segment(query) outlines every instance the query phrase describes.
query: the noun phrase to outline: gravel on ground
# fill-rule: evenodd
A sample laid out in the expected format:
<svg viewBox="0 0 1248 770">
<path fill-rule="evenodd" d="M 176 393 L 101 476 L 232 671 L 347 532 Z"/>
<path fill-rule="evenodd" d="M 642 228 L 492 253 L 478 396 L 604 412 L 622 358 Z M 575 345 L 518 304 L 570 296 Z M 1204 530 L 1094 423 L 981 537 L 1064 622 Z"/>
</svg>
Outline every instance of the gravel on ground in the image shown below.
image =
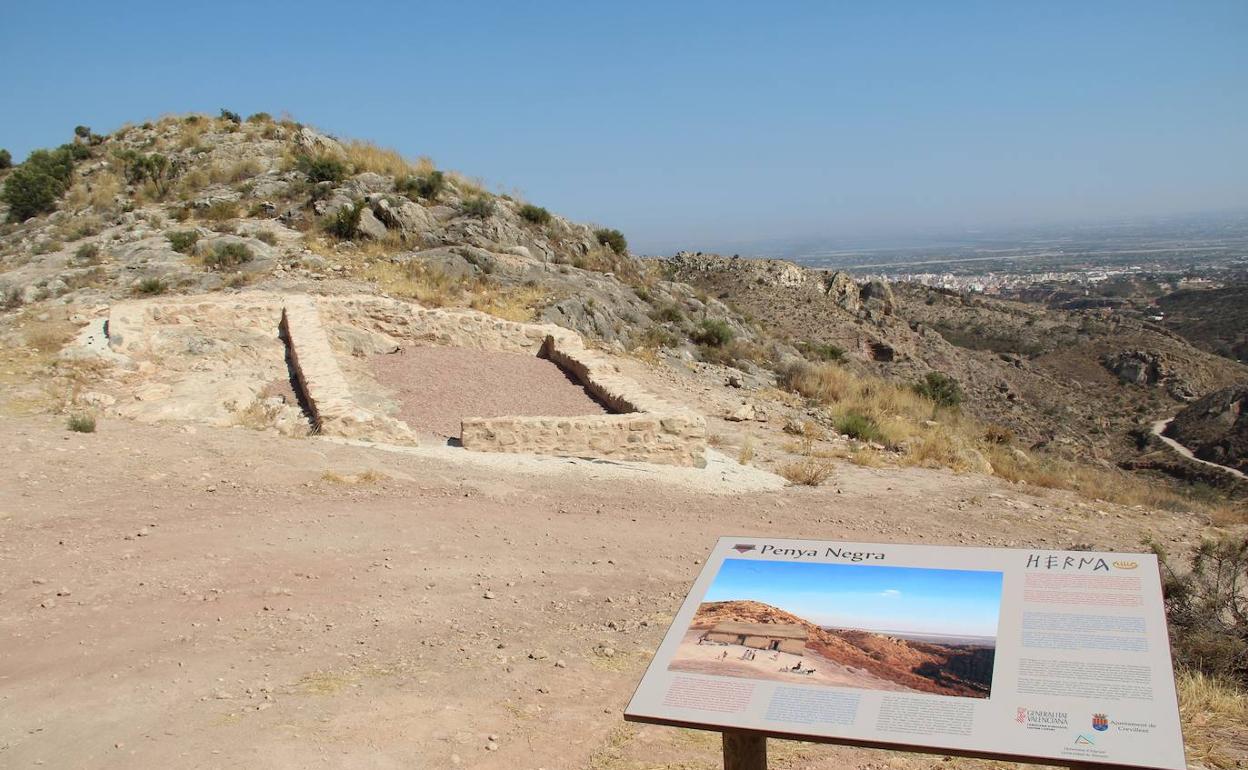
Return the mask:
<svg viewBox="0 0 1248 770">
<path fill-rule="evenodd" d="M 379 383 L 395 390 L 400 409 L 396 416 L 417 432 L 458 438 L 461 419 L 467 417 L 537 416 L 571 416 L 607 414 L 605 409 L 552 361 L 525 354 L 436 346 L 419 346 L 405 349 L 397 353 L 377 355 L 371 359 Z"/>
</svg>

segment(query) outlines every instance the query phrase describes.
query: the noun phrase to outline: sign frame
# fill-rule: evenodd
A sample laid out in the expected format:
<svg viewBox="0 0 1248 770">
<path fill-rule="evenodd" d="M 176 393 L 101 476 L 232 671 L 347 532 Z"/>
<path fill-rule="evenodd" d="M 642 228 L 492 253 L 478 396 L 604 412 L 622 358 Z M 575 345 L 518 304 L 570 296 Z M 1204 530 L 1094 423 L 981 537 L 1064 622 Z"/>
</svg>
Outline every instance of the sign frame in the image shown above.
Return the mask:
<svg viewBox="0 0 1248 770">
<path fill-rule="evenodd" d="M 719 732 L 723 734 L 725 767 L 746 770 L 766 767 L 765 739 L 769 737 L 815 743 L 926 754 L 1082 768 L 1139 768 L 1143 770 L 1173 770 L 1174 764 L 1142 764 L 1137 761 L 1117 761 L 1113 758 L 1058 756 L 967 747 L 843 735 L 822 735 L 770 725 L 765 728 L 681 718 L 648 712 L 638 707 L 639 697 L 652 679 L 670 676 L 667 668 L 681 637 L 693 630 L 692 621 L 728 556 L 732 544 L 770 544 L 775 549 L 829 548 L 840 547 L 857 552 L 871 552 L 889 549 L 923 549 L 970 552 L 991 552 L 1016 558 L 1101 559 L 1108 564 L 1136 561 L 1147 567 L 1139 571 L 1142 592 L 1160 603 L 1162 584 L 1158 559 L 1153 553 L 1062 551 L 1045 549 L 991 548 L 893 543 L 864 543 L 844 541 L 800 540 L 753 536 L 721 536 L 711 549 L 624 711 L 625 721 Z M 1167 686 L 1154 693 L 1158 707 L 1166 711 L 1172 704 L 1173 729 L 1179 740 L 1179 759 L 1186 767 L 1186 756 L 1164 606 L 1154 604 L 1144 608 L 1154 614 L 1160 609 L 1160 628 L 1147 638 L 1165 640 L 1164 656 Z M 856 688 L 823 685 L 833 689 L 856 692 Z M 1003 628 L 998 627 L 994 645 L 999 641 Z M 733 675 L 708 675 L 726 679 Z M 993 681 L 996 675 L 995 645 Z M 794 685 L 815 689 L 818 685 Z M 983 699 L 991 701 L 991 694 Z"/>
</svg>

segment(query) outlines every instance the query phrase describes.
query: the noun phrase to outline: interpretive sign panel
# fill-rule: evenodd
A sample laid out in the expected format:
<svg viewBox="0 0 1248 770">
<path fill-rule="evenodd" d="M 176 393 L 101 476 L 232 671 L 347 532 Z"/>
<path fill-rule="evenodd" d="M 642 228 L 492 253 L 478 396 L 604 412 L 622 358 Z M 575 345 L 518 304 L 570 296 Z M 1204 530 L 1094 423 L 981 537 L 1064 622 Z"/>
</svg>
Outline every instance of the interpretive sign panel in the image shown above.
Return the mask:
<svg viewBox="0 0 1248 770">
<path fill-rule="evenodd" d="M 732 537 L 720 539 L 661 645 L 625 713 L 628 720 L 720 730 L 749 730 L 780 737 L 1012 759 L 1183 770 L 1186 766 L 1156 556 L 1140 554 L 892 545 Z"/>
</svg>

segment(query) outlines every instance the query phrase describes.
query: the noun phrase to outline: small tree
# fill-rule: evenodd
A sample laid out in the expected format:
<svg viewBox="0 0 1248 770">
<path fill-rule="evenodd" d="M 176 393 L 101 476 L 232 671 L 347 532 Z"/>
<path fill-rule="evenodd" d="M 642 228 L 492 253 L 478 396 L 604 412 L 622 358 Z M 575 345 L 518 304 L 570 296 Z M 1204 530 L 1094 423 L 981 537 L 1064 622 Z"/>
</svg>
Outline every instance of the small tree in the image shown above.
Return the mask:
<svg viewBox="0 0 1248 770">
<path fill-rule="evenodd" d="M 242 120 L 239 114 L 224 108 L 220 109 L 220 118 L 230 122 L 236 125 L 241 124 Z"/>
<path fill-rule="evenodd" d="M 10 168 L 12 165 L 12 157 L 10 152 L 6 149 L 0 149 L 0 170 L 4 170 Z"/>
<path fill-rule="evenodd" d="M 335 156 L 326 154 L 314 156 L 310 155 L 301 155 L 296 162 L 297 169 L 307 175 L 309 181 L 314 183 L 325 182 L 338 182 L 345 178 L 347 173 L 347 168 L 344 162 Z"/>
<path fill-rule="evenodd" d="M 625 254 L 627 251 L 627 242 L 625 236 L 617 229 L 602 228 L 595 231 L 595 235 L 599 243 L 608 247 L 617 254 Z"/>
<path fill-rule="evenodd" d="M 76 138 L 85 140 L 91 138 L 91 131 L 90 127 L 83 125 L 79 125 L 75 127 L 74 132 Z"/>
<path fill-rule="evenodd" d="M 65 145 L 55 150 L 36 150 L 6 178 L 3 192 L 0 196 L 10 207 L 10 220 L 20 221 L 54 210 L 58 200 L 68 187 L 72 178 L 74 162 L 81 155 L 68 148 L 77 147 L 89 156 L 89 149 L 75 145 Z"/>
</svg>

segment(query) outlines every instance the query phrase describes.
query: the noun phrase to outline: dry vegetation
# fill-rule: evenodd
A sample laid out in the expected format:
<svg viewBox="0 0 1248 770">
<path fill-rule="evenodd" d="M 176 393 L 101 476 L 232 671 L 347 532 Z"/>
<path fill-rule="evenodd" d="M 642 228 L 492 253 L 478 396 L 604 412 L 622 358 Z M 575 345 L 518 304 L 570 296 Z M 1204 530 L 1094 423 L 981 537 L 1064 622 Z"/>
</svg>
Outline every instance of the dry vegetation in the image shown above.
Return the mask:
<svg viewBox="0 0 1248 770">
<path fill-rule="evenodd" d="M 1012 445 L 1013 437 L 998 426 L 986 424 L 956 409 L 942 408 L 910 387 L 874 376 L 857 374 L 839 365 L 798 362 L 782 367 L 777 380 L 782 387 L 824 407 L 836 429 L 866 444 L 839 455 L 861 465 L 878 466 L 889 460 L 901 465 L 951 469 L 960 472 L 980 470 L 1013 482 L 1042 488 L 1072 490 L 1087 498 L 1131 506 L 1205 513 L 1218 526 L 1243 522 L 1244 509 L 1213 494 L 1188 493 L 1162 481 L 1145 478 L 1108 465 L 1100 466 L 1037 450 L 1026 451 Z M 802 454 L 813 454 L 808 442 Z"/>
</svg>

